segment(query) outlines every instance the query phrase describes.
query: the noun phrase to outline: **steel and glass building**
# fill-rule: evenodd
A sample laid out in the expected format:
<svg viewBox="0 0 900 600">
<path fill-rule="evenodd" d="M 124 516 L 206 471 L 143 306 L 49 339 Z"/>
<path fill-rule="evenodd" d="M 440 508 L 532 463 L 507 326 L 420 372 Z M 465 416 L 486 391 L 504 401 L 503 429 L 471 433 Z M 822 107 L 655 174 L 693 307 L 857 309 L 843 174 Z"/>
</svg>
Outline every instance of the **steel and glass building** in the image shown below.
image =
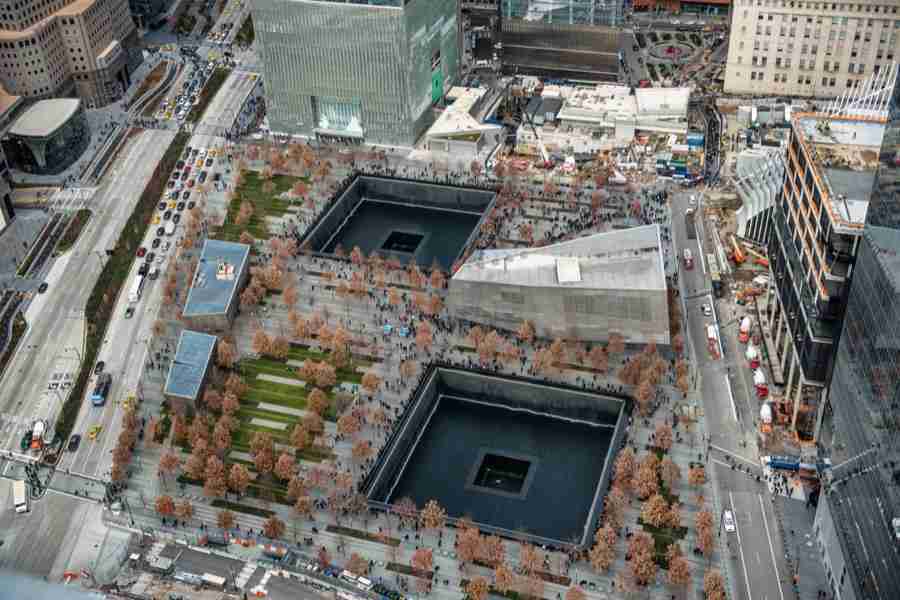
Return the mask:
<svg viewBox="0 0 900 600">
<path fill-rule="evenodd" d="M 456 78 L 458 69 L 457 1 L 452 0 L 257 0 L 252 3 L 252 12 L 264 70 L 269 123 L 272 131 L 300 136 L 398 146 L 412 146 L 434 120 L 432 107 L 441 100 Z"/>
<path fill-rule="evenodd" d="M 833 465 L 817 507 L 815 526 L 816 540 L 825 565 L 832 597 L 843 600 L 900 598 L 900 555 L 897 551 L 898 536 L 893 520 L 900 516 L 900 473 L 897 469 L 900 445 L 900 271 L 900 167 L 897 160 L 900 149 L 900 91 L 894 83 L 890 105 L 884 110 L 886 126 L 871 184 L 864 230 L 860 238 L 829 390 L 823 440 Z"/>
</svg>

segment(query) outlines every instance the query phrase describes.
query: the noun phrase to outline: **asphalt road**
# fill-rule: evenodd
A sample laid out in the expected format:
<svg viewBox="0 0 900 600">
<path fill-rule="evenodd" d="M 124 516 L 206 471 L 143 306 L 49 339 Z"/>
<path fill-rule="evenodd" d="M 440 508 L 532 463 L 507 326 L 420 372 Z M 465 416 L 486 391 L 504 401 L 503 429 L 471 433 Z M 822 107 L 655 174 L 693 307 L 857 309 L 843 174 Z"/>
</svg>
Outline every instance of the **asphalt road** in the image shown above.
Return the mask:
<svg viewBox="0 0 900 600">
<path fill-rule="evenodd" d="M 679 283 L 686 310 L 689 335 L 696 353 L 696 363 L 700 376 L 706 426 L 712 450 L 709 454 L 712 469 L 716 469 L 715 480 L 721 510 L 733 510 L 737 523 L 737 533 L 720 532 L 725 538 L 734 600 L 784 600 L 784 588 L 790 591 L 790 577 L 783 559 L 783 546 L 774 525 L 776 521 L 767 489 L 754 478 L 761 470 L 753 449 L 754 407 L 743 371 L 747 370 L 733 331 L 737 327 L 726 322 L 721 339 L 724 346 L 724 356 L 718 357 L 709 352 L 707 341 L 707 325 L 714 322 L 714 317 L 703 316 L 702 305 L 712 305 L 721 319 L 722 312 L 713 298 L 705 255 L 713 250 L 699 245 L 704 229 L 698 226 L 698 239 L 688 239 L 685 223 L 685 212 L 690 205 L 692 195 L 696 198 L 695 205 L 702 205 L 700 190 L 674 194 L 672 201 L 673 234 L 679 257 L 687 247 L 695 256 L 695 267 L 690 270 L 680 267 Z M 736 464 L 751 470 L 752 475 L 732 468 L 725 455 Z M 731 376 L 734 382 L 731 387 L 728 382 Z"/>
<path fill-rule="evenodd" d="M 0 384 L 4 391 L 0 405 L 0 449 L 18 451 L 21 436 L 36 419 L 56 419 L 68 389 L 49 390 L 49 383 L 75 379 L 83 351 L 84 329 L 83 309 L 105 260 L 105 249 L 113 247 L 155 166 L 174 134 L 167 131 L 143 131 L 138 133 L 114 165 L 112 173 L 90 201 L 94 214 L 72 250 L 55 261 L 44 279 L 50 284 L 47 292 L 36 297 L 25 314 L 29 327 Z"/>
</svg>

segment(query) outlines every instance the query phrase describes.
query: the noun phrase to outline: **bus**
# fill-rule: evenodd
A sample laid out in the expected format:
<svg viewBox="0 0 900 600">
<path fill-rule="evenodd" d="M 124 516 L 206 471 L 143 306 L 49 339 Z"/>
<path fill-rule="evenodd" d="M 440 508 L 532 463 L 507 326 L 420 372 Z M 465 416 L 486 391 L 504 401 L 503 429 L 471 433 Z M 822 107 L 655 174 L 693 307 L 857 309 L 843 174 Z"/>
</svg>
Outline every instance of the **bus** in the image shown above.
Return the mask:
<svg viewBox="0 0 900 600">
<path fill-rule="evenodd" d="M 694 261 L 692 253 L 690 249 L 685 248 L 683 252 L 683 259 L 685 268 L 689 270 L 693 269 Z"/>
<path fill-rule="evenodd" d="M 138 274 L 135 279 L 131 288 L 128 299 L 130 303 L 137 303 L 141 297 L 145 279 L 144 275 Z"/>
<path fill-rule="evenodd" d="M 694 214 L 695 210 L 692 208 L 690 208 L 685 211 L 685 225 L 688 239 L 696 239 L 697 237 L 695 224 L 694 219 Z"/>
<path fill-rule="evenodd" d="M 111 384 L 111 374 L 105 372 L 98 375 L 94 390 L 91 397 L 92 404 L 95 406 L 102 406 L 106 402 Z"/>
<path fill-rule="evenodd" d="M 27 512 L 28 508 L 27 502 L 26 483 L 22 480 L 15 480 L 13 483 L 14 504 L 15 512 L 20 514 Z"/>
</svg>

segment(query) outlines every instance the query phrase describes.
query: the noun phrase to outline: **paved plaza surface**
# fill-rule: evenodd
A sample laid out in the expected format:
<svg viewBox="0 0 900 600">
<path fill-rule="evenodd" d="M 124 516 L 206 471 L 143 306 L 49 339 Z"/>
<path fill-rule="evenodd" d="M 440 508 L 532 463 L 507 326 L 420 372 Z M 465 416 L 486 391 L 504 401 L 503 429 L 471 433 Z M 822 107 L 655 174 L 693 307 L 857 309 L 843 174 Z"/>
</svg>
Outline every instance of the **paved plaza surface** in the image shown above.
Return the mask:
<svg viewBox="0 0 900 600">
<path fill-rule="evenodd" d="M 145 531 L 184 572 L 219 574 L 244 593 L 264 581 L 271 598 L 332 597 L 286 573 L 274 574 L 261 548 L 276 542 L 315 562 L 321 552 L 341 568 L 355 555 L 369 561 L 368 578 L 422 597 L 413 578 L 391 570 L 390 563 L 410 564 L 417 549 L 432 548 L 435 569 L 430 596 L 457 600 L 465 595 L 465 581 L 481 575 L 493 581 L 493 569 L 462 561 L 456 545 L 458 530 L 443 527 L 438 535 L 388 515 L 348 509 L 351 491 L 338 489 L 341 477 L 358 483 L 370 470 L 373 458 L 360 458 L 360 447 L 382 448 L 426 365 L 433 360 L 625 396 L 638 393 L 619 374 L 647 348 L 631 347 L 609 352 L 607 368 L 591 369 L 576 344 L 565 344 L 565 360 L 552 368 L 539 368 L 537 357 L 553 340 L 522 341 L 512 332 L 498 332 L 505 356 L 479 357 L 474 328 L 445 315 L 446 281 L 435 283 L 426 277 L 434 259 L 447 270 L 480 217 L 475 215 L 440 216 L 438 228 L 368 201 L 328 248 L 358 246 L 366 255 L 384 245 L 416 255 L 427 280 L 415 284 L 403 269 L 378 275 L 369 265 L 327 256 L 279 251 L 279 244 L 300 239 L 348 178 L 359 172 L 514 190 L 516 200 L 499 206 L 496 220 L 477 233 L 497 247 L 513 248 L 650 223 L 661 225 L 665 266 L 678 305 L 690 383 L 685 391 L 676 386 L 675 351 L 659 350 L 666 367 L 655 386 L 648 413 L 630 418 L 624 443 L 641 460 L 655 451 L 658 428 L 673 427 L 670 457 L 682 475 L 666 492 L 676 499 L 684 532 L 678 543 L 691 571 L 686 585 L 671 585 L 660 568 L 647 586 L 636 586 L 627 552 L 632 533 L 642 530 L 641 501 L 628 493 L 609 570 L 593 569 L 586 553 L 552 545 L 541 549 L 542 571 L 582 587 L 590 600 L 630 597 L 664 600 L 702 597 L 704 573 L 715 568 L 725 575 L 730 598 L 779 600 L 796 597 L 790 583 L 794 570 L 814 569 L 806 534 L 782 524 L 798 507 L 772 495 L 761 476 L 753 434 L 758 407 L 742 368 L 735 332 L 725 329 L 721 358 L 708 354 L 705 330 L 710 322 L 728 323 L 735 315 L 703 316 L 702 304 L 715 304 L 703 260 L 691 272 L 680 268 L 678 257 L 684 247 L 704 257 L 709 241 L 687 239 L 683 212 L 703 194 L 660 180 L 598 191 L 591 182 L 534 173 L 519 175 L 469 174 L 467 162 L 437 164 L 424 152 L 402 153 L 328 146 L 302 147 L 306 161 L 289 159 L 276 175 L 305 180 L 305 198 L 285 191 L 286 211 L 255 216 L 262 233 L 252 240 L 254 271 L 278 264 L 285 281 L 259 304 L 246 303 L 226 338 L 245 365 L 264 364 L 254 340 L 258 332 L 285 337 L 301 352 L 328 354 L 318 332 L 296 333 L 298 318 L 347 333 L 360 371 L 379 378 L 375 391 L 347 383 L 351 403 L 327 419 L 315 441 L 325 458 L 302 454 L 293 473 L 307 482 L 324 474 L 325 484 L 308 487 L 316 506 L 310 515 L 299 515 L 290 504 L 228 492 L 236 523 L 228 531 L 236 542 L 218 552 L 198 546 L 221 517 L 221 499 L 188 479 L 177 480 L 192 453 L 171 428 L 160 442 L 148 433 L 136 441 L 124 488 L 114 507 L 105 506 L 104 495 L 128 394 L 136 393 L 142 430 L 169 410 L 161 391 L 184 323 L 179 312 L 199 247 L 227 221 L 240 171 L 261 176 L 280 150 L 284 159 L 292 149 L 269 140 L 230 140 L 231 126 L 258 80 L 249 63 L 235 68 L 194 131 L 189 145 L 221 152 L 213 170 L 222 180 L 203 189 L 200 229 L 192 236 L 182 221 L 160 263 L 164 275 L 149 283 L 133 317 L 125 319 L 125 298 L 119 299 L 100 356 L 113 376 L 112 401 L 100 408 L 84 402 L 74 430 L 84 436 L 97 425 L 103 432 L 40 473 L 51 488 L 31 501 L 28 515 L 5 511 L 0 518 L 0 566 L 59 581 L 67 571 L 90 570 L 98 583 L 134 584 L 141 571 L 124 565 Z M 511 417 L 508 409 L 444 399 L 418 444 L 391 500 L 410 495 L 419 508 L 435 497 L 451 514 L 565 541 L 581 531 L 608 453 L 611 433 L 535 415 Z M 0 497 L 11 507 L 11 479 L 25 478 L 22 459 L 15 456 L 21 434 L 35 418 L 55 419 L 65 395 L 48 386 L 80 369 L 84 304 L 104 260 L 155 165 L 175 134 L 172 128 L 140 131 L 130 139 L 94 190 L 56 196 L 60 211 L 89 205 L 95 214 L 74 248 L 51 263 L 41 275 L 51 289 L 27 304 L 28 331 L 2 382 L 0 437 L 7 459 L 0 458 Z M 266 401 L 241 397 L 240 427 L 286 435 L 310 410 L 279 403 L 277 396 Z M 278 361 L 278 374 L 238 370 L 252 387 L 307 395 L 315 385 L 297 377 L 304 361 Z M 698 552 L 697 516 L 708 509 L 716 526 L 714 545 L 705 557 Z M 256 478 L 253 452 L 243 447 L 217 453 L 228 465 L 245 464 Z M 503 542 L 507 565 L 522 572 L 525 547 L 511 540 Z M 164 495 L 191 510 L 162 520 L 155 502 Z M 263 536 L 267 513 L 285 523 L 279 540 Z M 731 534 L 718 527 L 722 510 L 733 510 L 738 529 Z M 546 581 L 542 596 L 559 599 L 570 586 Z M 180 466 L 170 475 L 160 474 L 161 456 L 176 455 Z M 174 301 L 165 301 L 163 286 L 170 272 L 178 290 Z M 705 482 L 688 483 L 688 467 L 705 466 Z M 421 296 L 437 298 L 437 310 L 423 311 Z M 345 415 L 358 420 L 358 431 L 345 433 Z M 204 42 L 199 55 L 208 58 L 220 50 Z M 217 369 L 212 385 L 220 388 L 226 371 Z M 360 293 L 344 293 L 349 283 L 362 287 Z M 283 487 L 270 473 L 257 477 Z M 377 541 L 384 536 L 396 538 L 398 546 Z M 297 292 L 293 301 L 283 291 L 289 286 Z M 637 53 L 625 58 L 638 69 Z"/>
</svg>

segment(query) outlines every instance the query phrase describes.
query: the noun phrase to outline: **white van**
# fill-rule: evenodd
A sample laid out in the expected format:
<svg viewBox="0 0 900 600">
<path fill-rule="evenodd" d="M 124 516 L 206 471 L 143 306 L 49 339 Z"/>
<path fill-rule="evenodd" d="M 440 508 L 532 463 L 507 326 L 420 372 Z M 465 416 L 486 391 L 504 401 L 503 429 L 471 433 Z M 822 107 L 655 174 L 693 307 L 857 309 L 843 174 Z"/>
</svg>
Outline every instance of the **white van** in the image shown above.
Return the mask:
<svg viewBox="0 0 900 600">
<path fill-rule="evenodd" d="M 15 480 L 13 483 L 14 506 L 16 513 L 24 513 L 28 511 L 26 484 L 23 480 Z"/>
</svg>

